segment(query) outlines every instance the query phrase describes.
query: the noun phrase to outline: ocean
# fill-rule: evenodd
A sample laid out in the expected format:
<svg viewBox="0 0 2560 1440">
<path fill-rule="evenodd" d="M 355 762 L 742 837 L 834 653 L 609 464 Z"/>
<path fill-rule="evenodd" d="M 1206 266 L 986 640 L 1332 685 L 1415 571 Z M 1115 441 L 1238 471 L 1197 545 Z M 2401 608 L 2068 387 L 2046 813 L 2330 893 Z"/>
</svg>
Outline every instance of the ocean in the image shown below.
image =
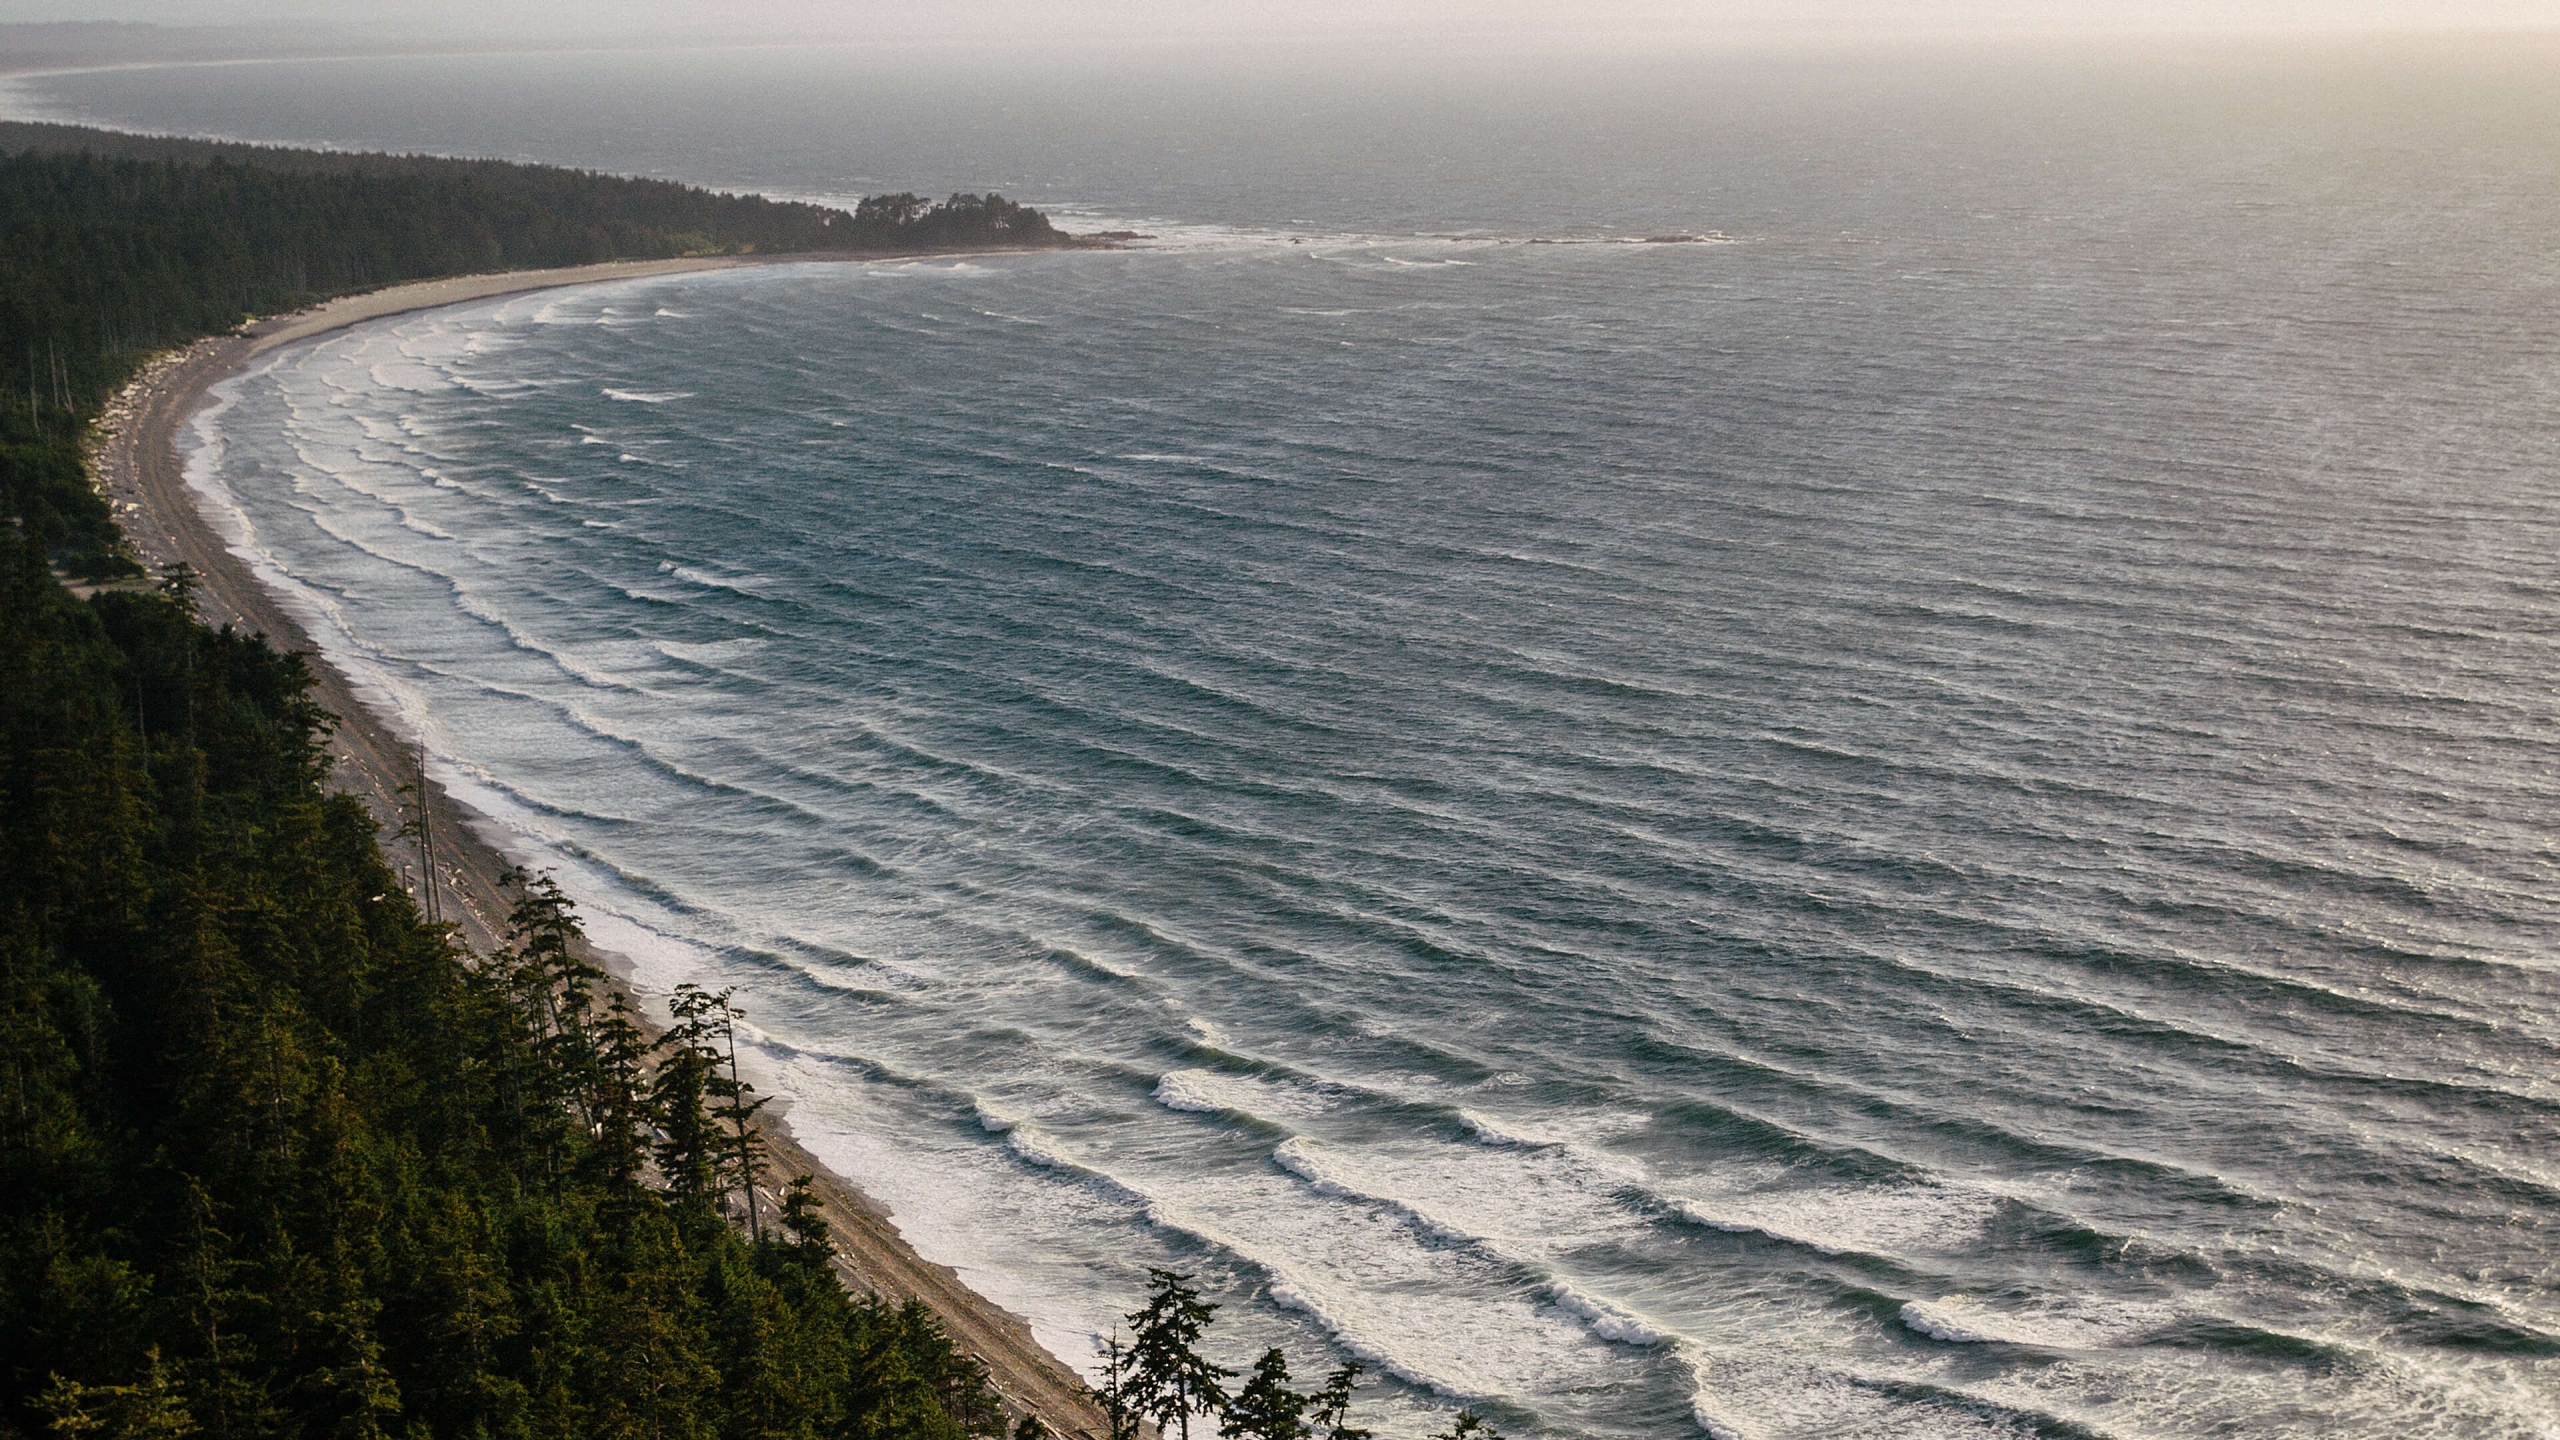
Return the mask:
<svg viewBox="0 0 2560 1440">
<path fill-rule="evenodd" d="M 2560 100 L 2549 43 L 1708 54 L 1454 66 L 1004 62 L 837 49 L 137 69 L 13 82 L 16 110 L 197 134 L 534 158 L 810 197 L 988 188 L 1148 240 L 1129 250 L 724 271 L 541 293 L 382 321 L 279 352 L 221 390 L 188 439 L 190 475 L 223 526 L 519 857 L 553 869 L 642 988 L 738 986 L 758 1076 L 812 1150 L 890 1208 L 903 1232 L 1083 1367 L 1157 1264 L 1202 1276 L 1228 1364 L 1284 1344 L 1302 1378 L 1359 1357 L 1382 1434 L 1420 1437 L 1464 1402 L 1516 1436 L 2545 1436 L 2560 1432 L 2559 972 Z"/>
</svg>

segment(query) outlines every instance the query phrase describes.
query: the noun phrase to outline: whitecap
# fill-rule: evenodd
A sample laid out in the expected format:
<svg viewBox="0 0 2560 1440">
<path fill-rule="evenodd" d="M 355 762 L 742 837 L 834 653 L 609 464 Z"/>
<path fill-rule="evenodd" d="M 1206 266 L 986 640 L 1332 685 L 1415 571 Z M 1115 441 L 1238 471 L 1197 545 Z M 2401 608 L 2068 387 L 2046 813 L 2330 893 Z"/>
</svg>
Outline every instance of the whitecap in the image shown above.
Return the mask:
<svg viewBox="0 0 2560 1440">
<path fill-rule="evenodd" d="M 1593 1334 L 1616 1343 L 1647 1347 L 1668 1343 L 1671 1337 L 1625 1310 L 1589 1295 L 1560 1279 L 1549 1279 L 1546 1288 L 1559 1307 L 1581 1318 Z"/>
<path fill-rule="evenodd" d="M 1483 1144 L 1501 1147 L 1533 1147 L 1551 1145 L 1559 1142 L 1500 1125 L 1475 1111 L 1462 1108 L 1457 1113 L 1462 1126 Z"/>
<path fill-rule="evenodd" d="M 1673 1212 L 1689 1222 L 1731 1233 L 1754 1233 L 1824 1254 L 1872 1254 L 1891 1257 L 1941 1251 L 1970 1242 L 1992 1221 L 2002 1201 L 1988 1193 L 1915 1183 L 1897 1186 L 1854 1188 L 1759 1189 L 1737 1192 L 1708 1199 L 1673 1194 L 1664 1198 Z"/>
<path fill-rule="evenodd" d="M 662 562 L 660 569 L 678 579 L 703 587 L 722 589 L 756 598 L 765 598 L 762 587 L 773 583 L 768 577 L 758 576 L 725 577 L 712 574 L 692 567 Z"/>
<path fill-rule="evenodd" d="M 1211 1113 L 1229 1108 L 1207 1093 L 1201 1082 L 1209 1073 L 1204 1071 L 1169 1072 L 1161 1077 L 1152 1097 L 1159 1103 L 1177 1111 Z"/>
<path fill-rule="evenodd" d="M 2132 1341 L 2180 1318 L 2181 1311 L 2167 1304 L 2103 1300 L 2095 1297 L 2061 1296 L 2002 1307 L 1960 1294 L 1909 1302 L 1899 1307 L 1898 1318 L 1907 1329 L 1948 1344 L 2016 1344 L 2058 1349 L 2095 1349 Z"/>
</svg>

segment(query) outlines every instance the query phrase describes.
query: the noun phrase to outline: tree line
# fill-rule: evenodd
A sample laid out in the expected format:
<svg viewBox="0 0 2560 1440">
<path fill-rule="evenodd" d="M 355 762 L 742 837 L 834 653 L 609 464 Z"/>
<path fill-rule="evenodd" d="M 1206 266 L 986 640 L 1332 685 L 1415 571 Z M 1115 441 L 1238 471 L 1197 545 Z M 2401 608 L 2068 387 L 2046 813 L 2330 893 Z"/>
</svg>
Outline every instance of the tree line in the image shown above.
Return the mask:
<svg viewBox="0 0 2560 1440">
<path fill-rule="evenodd" d="M 104 508 L 88 491 L 76 448 L 97 406 L 151 354 L 268 314 L 384 284 L 466 273 L 703 254 L 835 252 L 1076 245 L 1037 211 L 993 195 L 956 195 L 935 204 L 912 194 L 873 197 L 851 211 L 570 169 L 482 160 L 328 152 L 119 134 L 68 126 L 0 122 L 0 503 L 72 572 L 98 579 L 124 570 Z"/>
</svg>

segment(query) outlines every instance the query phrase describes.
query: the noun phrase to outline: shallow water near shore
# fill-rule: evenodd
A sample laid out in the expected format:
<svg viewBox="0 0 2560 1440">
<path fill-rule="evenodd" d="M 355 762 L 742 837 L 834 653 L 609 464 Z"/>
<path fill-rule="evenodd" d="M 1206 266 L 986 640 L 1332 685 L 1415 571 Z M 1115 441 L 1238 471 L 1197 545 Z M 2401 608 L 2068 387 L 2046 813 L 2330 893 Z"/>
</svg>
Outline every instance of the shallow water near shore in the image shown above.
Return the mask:
<svg viewBox="0 0 2560 1440">
<path fill-rule="evenodd" d="M 725 271 L 518 297 L 376 323 L 266 358 L 197 422 L 193 475 L 338 659 L 427 737 L 446 777 L 567 880 L 644 986 L 737 984 L 798 1132 L 940 1258 L 1079 1361 L 1157 1262 L 1209 1278 L 1225 1354 L 1371 1361 L 1388 1434 L 1420 1435 L 1461 1398 L 1518 1434 L 2544 1436 L 2560 1424 L 2552 844 L 2560 495 L 2560 192 L 2551 100 L 2491 59 L 2341 54 L 2291 68 L 2229 59 L 1936 70 L 1810 62 L 1419 90 L 959 94 L 865 150 L 844 140 L 823 57 L 724 62 L 662 75 L 654 129 L 615 121 L 646 56 L 298 68 L 296 86 L 169 71 L 42 82 L 54 109 L 180 130 L 507 153 L 819 194 L 953 178 L 1163 237 L 1140 251 Z M 588 120 L 543 131 L 526 78 Z"/>
</svg>

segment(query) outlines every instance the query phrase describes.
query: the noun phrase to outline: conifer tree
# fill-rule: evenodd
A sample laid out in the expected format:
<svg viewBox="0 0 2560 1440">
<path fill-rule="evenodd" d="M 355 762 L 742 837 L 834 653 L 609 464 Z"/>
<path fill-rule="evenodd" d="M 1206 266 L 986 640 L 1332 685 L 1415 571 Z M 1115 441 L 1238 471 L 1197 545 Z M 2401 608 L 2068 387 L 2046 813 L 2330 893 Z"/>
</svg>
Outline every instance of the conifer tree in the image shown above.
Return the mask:
<svg viewBox="0 0 2560 1440">
<path fill-rule="evenodd" d="M 1455 1416 L 1449 1429 L 1431 1436 L 1431 1440 L 1504 1440 L 1500 1432 L 1492 1427 L 1478 1414 L 1470 1409 L 1462 1409 Z"/>
<path fill-rule="evenodd" d="M 1220 1427 L 1221 1437 L 1242 1437 L 1246 1440 L 1304 1440 L 1310 1433 L 1303 1417 L 1315 1397 L 1291 1389 L 1283 1350 L 1274 1346 L 1261 1357 L 1246 1383 L 1225 1408 Z"/>
<path fill-rule="evenodd" d="M 1310 1433 L 1318 1440 L 1372 1440 L 1372 1430 L 1351 1425 L 1347 1418 L 1352 1396 L 1365 1367 L 1357 1361 L 1346 1361 L 1329 1375 L 1324 1386 L 1313 1398 L 1311 1412 L 1314 1423 Z"/>
<path fill-rule="evenodd" d="M 661 1182 L 677 1206 L 704 1214 L 712 1210 L 722 1189 L 729 1144 L 709 1113 L 717 1056 L 708 1043 L 710 1028 L 702 1013 L 703 992 L 693 985 L 681 985 L 670 1003 L 678 1022 L 661 1039 L 661 1057 L 651 1091 L 657 1137 L 655 1155 Z"/>
<path fill-rule="evenodd" d="M 654 1115 L 648 1092 L 647 1063 L 651 1046 L 622 994 L 614 993 L 594 1027 L 595 1052 L 593 1074 L 586 1106 L 591 1143 L 591 1169 L 613 1192 L 626 1193 L 637 1187 Z"/>
<path fill-rule="evenodd" d="M 664 1038 L 668 1054 L 661 1067 L 661 1167 L 671 1189 L 690 1198 L 710 1200 L 735 1187 L 740 1191 L 754 1241 L 762 1242 L 755 1190 L 762 1171 L 763 1140 L 748 1124 L 770 1097 L 748 1098 L 754 1089 L 739 1077 L 735 1052 L 735 1021 L 742 1013 L 732 1004 L 733 989 L 711 992 L 689 983 L 680 985 L 669 1004 L 677 1023 Z M 700 1112 L 697 1116 L 679 1113 L 688 1105 Z"/>
<path fill-rule="evenodd" d="M 718 992 L 705 1015 L 715 1021 L 726 1064 L 726 1077 L 714 1074 L 712 1087 L 718 1116 L 730 1125 L 736 1146 L 730 1162 L 746 1208 L 751 1240 L 761 1245 L 762 1237 L 757 1189 L 763 1170 L 764 1143 L 761 1134 L 750 1126 L 751 1119 L 769 1103 L 770 1097 L 749 1098 L 754 1088 L 741 1078 L 736 1049 L 736 1022 L 745 1014 L 732 1002 L 733 988 Z"/>
<path fill-rule="evenodd" d="M 1102 1382 L 1095 1392 L 1104 1412 L 1109 1429 L 1107 1440 L 1138 1440 L 1144 1418 L 1133 1390 L 1132 1358 L 1116 1330 L 1103 1346 L 1104 1362 Z"/>
<path fill-rule="evenodd" d="M 822 1270 L 836 1255 L 829 1224 L 823 1215 L 815 1193 L 813 1176 L 802 1174 L 791 1179 L 782 1200 L 781 1224 L 791 1238 L 787 1245 L 793 1254 L 812 1269 Z"/>
<path fill-rule="evenodd" d="M 182 1394 L 166 1373 L 158 1347 L 149 1348 L 146 1373 L 138 1384 L 101 1386 L 81 1384 L 53 1374 L 49 1387 L 34 1403 L 46 1416 L 54 1434 L 76 1440 L 93 1435 L 102 1440 L 177 1440 L 200 1433 L 200 1428 L 189 1413 Z"/>
<path fill-rule="evenodd" d="M 1219 1306 L 1201 1300 L 1188 1275 L 1150 1266 L 1151 1287 L 1147 1305 L 1126 1317 L 1132 1326 L 1130 1393 L 1135 1409 L 1155 1420 L 1160 1431 L 1177 1430 L 1182 1440 L 1190 1440 L 1189 1421 L 1196 1412 L 1222 1413 L 1228 1400 L 1222 1382 L 1236 1373 L 1209 1361 L 1196 1347 Z"/>
<path fill-rule="evenodd" d="M 570 902 L 551 876 L 515 870 L 501 880 L 516 896 L 508 917 L 509 946 L 491 959 L 487 977 L 515 1009 L 530 1043 L 510 1053 L 511 1082 L 522 1131 L 540 1157 L 554 1194 L 559 1192 L 562 1160 L 573 1130 L 592 1126 L 591 1101 L 598 1066 L 592 1024 L 595 988 L 606 976 L 578 952 L 581 933 Z"/>
</svg>

